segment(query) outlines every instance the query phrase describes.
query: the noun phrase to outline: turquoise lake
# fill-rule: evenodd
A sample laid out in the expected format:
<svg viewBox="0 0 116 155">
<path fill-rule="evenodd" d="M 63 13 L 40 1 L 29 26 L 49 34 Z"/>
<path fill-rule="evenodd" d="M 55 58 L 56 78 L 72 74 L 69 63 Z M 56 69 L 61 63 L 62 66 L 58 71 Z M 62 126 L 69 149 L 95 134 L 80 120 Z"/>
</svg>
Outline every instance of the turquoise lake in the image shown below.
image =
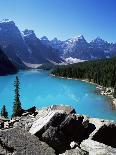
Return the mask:
<svg viewBox="0 0 116 155">
<path fill-rule="evenodd" d="M 84 114 L 93 117 L 116 120 L 116 107 L 112 106 L 112 105 L 108 99 L 108 98 L 97 93 L 96 86 L 79 80 L 69 80 L 60 78 L 50 77 L 47 71 L 34 70 L 30 70 L 32 71 L 21 71 L 18 73 L 14 75 L 2 76 L 0 78 L 0 110 L 3 104 L 5 104 L 10 116 L 12 114 L 12 110 L 14 97 L 14 87 L 13 85 L 16 75 L 18 75 L 20 79 L 20 85 L 21 89 L 20 90 L 22 107 L 25 109 L 35 106 L 39 109 L 40 108 L 49 106 L 55 104 L 59 104 L 70 105 L 75 108 L 76 112 L 80 114 Z"/>
</svg>

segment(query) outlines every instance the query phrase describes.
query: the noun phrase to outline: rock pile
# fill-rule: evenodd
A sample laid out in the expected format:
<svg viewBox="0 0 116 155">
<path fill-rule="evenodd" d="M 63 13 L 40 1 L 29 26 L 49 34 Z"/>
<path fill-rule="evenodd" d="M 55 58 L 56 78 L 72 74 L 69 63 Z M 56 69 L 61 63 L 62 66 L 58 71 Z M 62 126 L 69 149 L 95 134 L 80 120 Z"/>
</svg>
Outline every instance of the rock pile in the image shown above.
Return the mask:
<svg viewBox="0 0 116 155">
<path fill-rule="evenodd" d="M 103 154 L 107 155 L 111 154 L 112 155 L 116 154 L 116 123 L 112 121 L 109 121 L 92 118 L 88 118 L 87 116 L 79 115 L 75 114 L 75 110 L 68 106 L 55 106 L 57 105 L 39 110 L 34 109 L 36 108 L 29 109 L 32 111 L 27 111 L 19 118 L 14 118 L 13 128 L 5 130 L 5 129 L 0 131 L 0 154 L 8 155 L 17 155 L 22 154 L 27 155 L 29 154 L 38 155 L 55 155 L 53 154 L 60 155 L 99 155 Z"/>
</svg>

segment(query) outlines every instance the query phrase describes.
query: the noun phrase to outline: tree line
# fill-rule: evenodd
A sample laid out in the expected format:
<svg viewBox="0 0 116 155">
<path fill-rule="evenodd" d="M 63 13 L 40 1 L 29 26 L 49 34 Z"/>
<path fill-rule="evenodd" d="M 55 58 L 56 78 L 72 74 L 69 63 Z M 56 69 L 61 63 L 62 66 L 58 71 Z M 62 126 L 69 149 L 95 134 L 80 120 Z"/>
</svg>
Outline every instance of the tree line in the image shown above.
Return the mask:
<svg viewBox="0 0 116 155">
<path fill-rule="evenodd" d="M 105 87 L 110 87 L 114 88 L 114 97 L 116 97 L 116 57 L 109 59 L 98 60 L 94 61 L 89 61 L 73 64 L 69 65 L 65 65 L 57 67 L 57 69 L 53 70 L 52 73 L 53 74 L 56 76 L 59 76 L 72 78 L 83 79 L 87 79 L 91 82 L 93 82 Z"/>
<path fill-rule="evenodd" d="M 13 107 L 13 112 L 12 117 L 21 116 L 22 112 L 22 110 L 20 98 L 20 82 L 18 76 L 16 76 L 16 80 L 14 82 L 14 89 L 15 93 Z M 7 118 L 8 118 L 8 113 L 6 109 L 6 107 L 4 104 L 1 111 L 1 116 Z"/>
</svg>

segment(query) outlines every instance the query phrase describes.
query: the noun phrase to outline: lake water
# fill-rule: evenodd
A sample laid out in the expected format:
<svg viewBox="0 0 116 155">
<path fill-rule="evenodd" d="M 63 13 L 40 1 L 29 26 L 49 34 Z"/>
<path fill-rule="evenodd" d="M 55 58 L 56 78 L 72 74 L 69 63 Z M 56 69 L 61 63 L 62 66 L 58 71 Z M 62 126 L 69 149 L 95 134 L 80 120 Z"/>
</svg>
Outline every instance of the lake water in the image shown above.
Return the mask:
<svg viewBox="0 0 116 155">
<path fill-rule="evenodd" d="M 96 93 L 96 89 L 95 85 L 94 85 L 77 80 L 68 80 L 60 78 L 50 77 L 47 71 L 42 71 L 32 70 L 30 71 L 22 71 L 14 75 L 2 76 L 0 78 L 0 110 L 3 104 L 5 104 L 10 116 L 12 113 L 13 102 L 14 96 L 14 87 L 13 85 L 16 75 L 18 75 L 20 79 L 20 85 L 21 89 L 20 90 L 22 107 L 26 109 L 35 106 L 38 108 L 46 107 L 55 104 L 59 104 L 70 105 L 75 108 L 77 113 L 82 114 L 89 115 L 87 116 L 102 118 L 107 119 L 111 119 L 116 120 L 116 108 L 112 106 L 110 102 L 107 97 L 99 95 L 100 94 Z"/>
</svg>

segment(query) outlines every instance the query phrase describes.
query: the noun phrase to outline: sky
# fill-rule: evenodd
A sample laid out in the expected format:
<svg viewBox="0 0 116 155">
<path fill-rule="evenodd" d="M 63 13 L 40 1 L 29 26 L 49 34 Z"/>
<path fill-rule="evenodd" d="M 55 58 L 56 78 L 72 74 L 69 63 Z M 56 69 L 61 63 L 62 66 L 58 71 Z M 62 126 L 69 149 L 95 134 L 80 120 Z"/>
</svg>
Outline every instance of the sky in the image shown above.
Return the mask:
<svg viewBox="0 0 116 155">
<path fill-rule="evenodd" d="M 85 35 L 84 36 L 87 41 L 91 41 L 97 37 L 101 37 L 109 42 L 116 42 L 116 0 L 0 0 L 0 20 L 7 18 L 14 21 L 21 31 L 22 30 L 27 29 L 31 29 L 35 31 L 36 35 L 40 38 L 43 36 L 47 36 L 50 40 L 56 37 L 61 40 L 64 40 L 81 35 Z"/>
</svg>

